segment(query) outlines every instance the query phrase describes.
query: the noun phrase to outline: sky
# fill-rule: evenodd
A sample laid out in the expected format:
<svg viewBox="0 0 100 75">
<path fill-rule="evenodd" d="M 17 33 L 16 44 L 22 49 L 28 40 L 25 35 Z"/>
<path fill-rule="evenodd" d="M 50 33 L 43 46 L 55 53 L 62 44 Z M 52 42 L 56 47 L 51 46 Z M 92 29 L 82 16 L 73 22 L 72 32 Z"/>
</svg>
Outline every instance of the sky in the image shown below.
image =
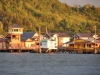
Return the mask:
<svg viewBox="0 0 100 75">
<path fill-rule="evenodd" d="M 84 6 L 85 4 L 89 4 L 93 5 L 97 7 L 100 7 L 100 0 L 58 0 L 65 3 L 66 3 L 71 6 L 76 5 L 74 4 Z"/>
</svg>

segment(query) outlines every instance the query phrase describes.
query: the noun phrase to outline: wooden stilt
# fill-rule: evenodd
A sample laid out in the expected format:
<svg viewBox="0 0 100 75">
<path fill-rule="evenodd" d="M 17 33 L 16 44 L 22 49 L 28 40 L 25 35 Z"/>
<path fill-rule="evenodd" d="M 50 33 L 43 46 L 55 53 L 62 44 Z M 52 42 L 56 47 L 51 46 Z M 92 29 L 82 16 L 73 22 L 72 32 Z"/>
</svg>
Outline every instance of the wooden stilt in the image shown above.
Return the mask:
<svg viewBox="0 0 100 75">
<path fill-rule="evenodd" d="M 13 51 L 14 50 L 10 50 L 11 54 Z"/>
</svg>

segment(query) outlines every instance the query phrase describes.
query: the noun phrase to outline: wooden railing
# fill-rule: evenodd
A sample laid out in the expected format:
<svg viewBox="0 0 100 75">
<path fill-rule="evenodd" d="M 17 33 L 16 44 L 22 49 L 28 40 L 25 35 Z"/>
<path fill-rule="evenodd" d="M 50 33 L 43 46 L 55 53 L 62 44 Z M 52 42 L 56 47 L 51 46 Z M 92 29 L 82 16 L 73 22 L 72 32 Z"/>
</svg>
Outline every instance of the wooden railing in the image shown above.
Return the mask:
<svg viewBox="0 0 100 75">
<path fill-rule="evenodd" d="M 39 46 L 33 46 L 31 47 L 1 47 L 0 49 L 39 49 Z"/>
</svg>

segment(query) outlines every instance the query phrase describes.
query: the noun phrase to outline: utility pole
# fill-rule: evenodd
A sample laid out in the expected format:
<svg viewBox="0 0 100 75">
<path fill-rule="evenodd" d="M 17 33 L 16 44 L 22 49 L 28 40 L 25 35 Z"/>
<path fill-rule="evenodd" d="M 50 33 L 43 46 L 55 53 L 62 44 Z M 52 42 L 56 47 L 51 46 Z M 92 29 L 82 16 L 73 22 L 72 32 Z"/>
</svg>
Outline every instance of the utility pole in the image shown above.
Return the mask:
<svg viewBox="0 0 100 75">
<path fill-rule="evenodd" d="M 4 44 L 4 37 L 5 36 L 1 35 L 2 40 L 3 40 L 2 46 L 3 50 L 5 45 Z"/>
<path fill-rule="evenodd" d="M 46 35 L 48 33 L 47 26 L 46 27 Z"/>
<path fill-rule="evenodd" d="M 39 53 L 41 53 L 41 46 L 40 42 L 41 36 L 41 30 L 39 26 Z"/>
<path fill-rule="evenodd" d="M 96 46 L 96 40 L 97 36 L 96 31 L 96 26 L 95 24 L 95 29 L 94 40 L 95 45 L 94 50 L 95 55 L 97 53 Z"/>
</svg>

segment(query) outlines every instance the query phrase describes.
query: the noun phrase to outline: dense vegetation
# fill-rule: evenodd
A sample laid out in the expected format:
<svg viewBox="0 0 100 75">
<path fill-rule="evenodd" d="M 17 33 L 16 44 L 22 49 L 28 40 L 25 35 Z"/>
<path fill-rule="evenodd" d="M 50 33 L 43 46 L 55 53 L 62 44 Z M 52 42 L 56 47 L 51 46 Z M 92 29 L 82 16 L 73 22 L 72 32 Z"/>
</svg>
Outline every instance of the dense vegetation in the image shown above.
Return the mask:
<svg viewBox="0 0 100 75">
<path fill-rule="evenodd" d="M 8 31 L 8 27 L 14 24 L 18 24 L 24 27 L 24 31 L 32 31 L 36 32 L 39 28 L 40 26 L 41 28 L 42 33 L 45 33 L 45 28 L 47 25 L 49 33 L 50 32 L 64 32 L 71 35 L 77 32 L 85 32 L 89 33 L 93 32 L 94 34 L 94 29 L 95 24 L 97 27 L 97 31 L 98 35 L 100 33 L 99 29 L 100 31 L 100 7 L 96 7 L 92 5 L 88 4 L 85 5 L 81 7 L 82 6 L 76 6 L 78 5 L 72 6 L 74 7 L 68 5 L 64 3 L 62 3 L 58 0 L 0 0 L 0 34 L 1 34 Z"/>
</svg>

